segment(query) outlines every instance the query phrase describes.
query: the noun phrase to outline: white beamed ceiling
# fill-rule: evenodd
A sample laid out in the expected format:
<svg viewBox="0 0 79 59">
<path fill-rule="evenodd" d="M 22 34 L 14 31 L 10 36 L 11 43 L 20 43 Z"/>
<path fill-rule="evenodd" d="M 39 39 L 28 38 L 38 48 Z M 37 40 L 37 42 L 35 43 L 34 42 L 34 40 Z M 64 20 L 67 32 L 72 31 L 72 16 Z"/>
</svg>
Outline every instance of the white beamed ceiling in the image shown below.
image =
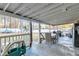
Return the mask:
<svg viewBox="0 0 79 59">
<path fill-rule="evenodd" d="M 11 14 L 17 15 L 15 14 L 20 14 L 22 16 L 32 17 L 32 18 L 37 20 L 42 21 L 49 24 L 55 24 L 53 25 L 57 24 L 70 23 L 71 23 L 75 22 L 78 17 L 79 19 L 79 4 L 77 3 L 0 3 L 0 7 L 1 11 L 8 12 L 6 11 L 14 12 Z"/>
</svg>

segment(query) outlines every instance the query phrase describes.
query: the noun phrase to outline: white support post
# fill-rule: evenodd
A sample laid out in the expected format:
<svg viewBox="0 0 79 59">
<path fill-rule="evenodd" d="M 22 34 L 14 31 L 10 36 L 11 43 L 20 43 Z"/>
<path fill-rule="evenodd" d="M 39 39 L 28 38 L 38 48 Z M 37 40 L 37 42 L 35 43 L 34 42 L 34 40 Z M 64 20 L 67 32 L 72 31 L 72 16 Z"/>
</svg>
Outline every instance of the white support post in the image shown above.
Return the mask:
<svg viewBox="0 0 79 59">
<path fill-rule="evenodd" d="M 30 21 L 30 48 L 32 45 L 33 38 L 32 31 L 32 21 Z"/>
<path fill-rule="evenodd" d="M 74 33 L 75 35 L 75 25 L 73 23 L 72 33 L 73 31 L 72 35 L 73 33 L 72 37 L 73 35 L 73 41 L 72 39 L 73 43 L 72 41 L 73 45 L 74 48 L 74 42 L 75 38 Z"/>
<path fill-rule="evenodd" d="M 1 37 L 0 39 L 0 57 L 1 55 Z"/>
<path fill-rule="evenodd" d="M 41 26 L 39 22 L 39 43 L 43 42 L 42 41 L 40 37 L 42 36 L 40 36 L 41 30 Z"/>
<path fill-rule="evenodd" d="M 51 34 L 51 25 L 49 25 L 49 31 Z"/>
</svg>

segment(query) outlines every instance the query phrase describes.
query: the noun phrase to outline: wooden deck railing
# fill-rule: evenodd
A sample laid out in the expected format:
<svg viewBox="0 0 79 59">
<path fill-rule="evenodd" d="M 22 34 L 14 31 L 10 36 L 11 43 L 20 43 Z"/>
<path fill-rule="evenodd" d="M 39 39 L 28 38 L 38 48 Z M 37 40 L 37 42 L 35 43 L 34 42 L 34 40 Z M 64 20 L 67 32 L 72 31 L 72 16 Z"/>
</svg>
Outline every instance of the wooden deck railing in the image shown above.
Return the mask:
<svg viewBox="0 0 79 59">
<path fill-rule="evenodd" d="M 23 40 L 23 37 L 31 34 L 27 33 L 9 33 L 7 34 L 0 34 L 0 56 L 3 49 L 4 49 L 7 44 L 8 46 L 8 44 L 19 40 Z"/>
</svg>

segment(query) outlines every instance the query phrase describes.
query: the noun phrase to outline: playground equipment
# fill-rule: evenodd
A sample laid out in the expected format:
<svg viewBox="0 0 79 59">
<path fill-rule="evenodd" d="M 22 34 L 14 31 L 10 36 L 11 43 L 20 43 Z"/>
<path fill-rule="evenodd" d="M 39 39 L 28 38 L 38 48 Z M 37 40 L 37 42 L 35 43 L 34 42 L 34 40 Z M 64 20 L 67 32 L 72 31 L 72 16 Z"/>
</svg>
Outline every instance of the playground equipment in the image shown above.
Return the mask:
<svg viewBox="0 0 79 59">
<path fill-rule="evenodd" d="M 22 40 L 23 41 L 19 41 L 8 44 L 3 51 L 1 55 L 4 56 L 20 56 L 25 54 L 26 52 L 26 46 L 24 41 Z"/>
</svg>

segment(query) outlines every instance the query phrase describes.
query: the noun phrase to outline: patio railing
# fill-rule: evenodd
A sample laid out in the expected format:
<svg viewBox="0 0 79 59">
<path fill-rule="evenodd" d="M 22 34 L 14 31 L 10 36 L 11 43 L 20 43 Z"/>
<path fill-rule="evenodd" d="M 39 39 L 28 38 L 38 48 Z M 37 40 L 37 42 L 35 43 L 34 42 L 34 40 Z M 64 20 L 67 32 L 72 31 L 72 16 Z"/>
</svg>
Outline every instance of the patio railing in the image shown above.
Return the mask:
<svg viewBox="0 0 79 59">
<path fill-rule="evenodd" d="M 31 35 L 28 33 L 9 33 L 7 34 L 0 34 L 0 56 L 2 52 L 2 51 L 8 44 L 16 41 L 28 39 L 27 37 L 26 39 L 27 35 Z"/>
</svg>

